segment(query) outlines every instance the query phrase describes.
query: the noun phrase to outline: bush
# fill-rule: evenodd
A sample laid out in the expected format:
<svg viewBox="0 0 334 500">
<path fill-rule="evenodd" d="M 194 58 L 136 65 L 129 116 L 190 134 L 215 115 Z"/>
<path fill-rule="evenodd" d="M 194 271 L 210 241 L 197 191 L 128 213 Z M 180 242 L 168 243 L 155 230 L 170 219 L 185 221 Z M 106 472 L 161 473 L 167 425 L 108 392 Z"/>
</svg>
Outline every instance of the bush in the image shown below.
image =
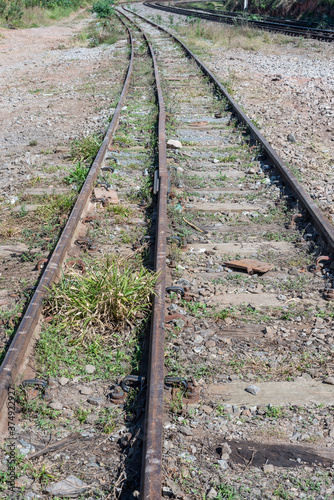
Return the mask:
<svg viewBox="0 0 334 500">
<path fill-rule="evenodd" d="M 92 10 L 101 18 L 105 18 L 109 17 L 113 14 L 114 10 L 114 6 L 113 8 L 114 3 L 110 0 L 99 0 L 93 4 Z"/>
<path fill-rule="evenodd" d="M 2 0 L 0 0 L 0 16 L 4 18 L 6 21 L 14 26 L 18 25 L 23 15 L 23 6 L 20 0 L 16 1 L 7 2 Z"/>
<path fill-rule="evenodd" d="M 66 14 L 66 10 L 71 10 L 76 9 L 81 5 L 81 0 L 0 0 L 0 21 L 5 22 L 14 27 L 22 26 L 24 22 L 24 16 L 26 12 L 33 8 L 45 9 L 56 13 L 57 9 L 61 11 L 62 15 Z"/>
</svg>

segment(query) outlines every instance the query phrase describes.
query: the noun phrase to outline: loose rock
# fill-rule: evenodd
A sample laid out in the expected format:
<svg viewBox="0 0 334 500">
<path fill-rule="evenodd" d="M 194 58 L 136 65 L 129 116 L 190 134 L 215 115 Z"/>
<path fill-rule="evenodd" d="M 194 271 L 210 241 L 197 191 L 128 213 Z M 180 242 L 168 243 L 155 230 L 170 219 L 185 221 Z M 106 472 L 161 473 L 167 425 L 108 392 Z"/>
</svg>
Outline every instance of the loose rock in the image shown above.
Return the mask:
<svg viewBox="0 0 334 500">
<path fill-rule="evenodd" d="M 260 388 L 254 385 L 248 385 L 250 386 L 246 387 L 245 391 L 253 395 L 255 395 L 259 393 L 260 392 Z"/>
</svg>

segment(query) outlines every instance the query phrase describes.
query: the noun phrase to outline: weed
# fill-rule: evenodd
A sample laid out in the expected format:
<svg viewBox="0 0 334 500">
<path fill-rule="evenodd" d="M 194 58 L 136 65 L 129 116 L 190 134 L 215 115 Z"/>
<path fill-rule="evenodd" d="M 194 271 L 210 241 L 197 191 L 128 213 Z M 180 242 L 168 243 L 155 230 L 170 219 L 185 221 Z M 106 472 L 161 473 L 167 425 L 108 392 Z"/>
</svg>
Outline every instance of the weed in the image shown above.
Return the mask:
<svg viewBox="0 0 334 500">
<path fill-rule="evenodd" d="M 181 414 L 183 410 L 183 391 L 180 389 L 174 388 L 172 392 L 172 396 L 170 404 L 170 409 L 171 413 L 177 414 Z"/>
<path fill-rule="evenodd" d="M 90 410 L 86 410 L 80 407 L 76 409 L 75 412 L 76 417 L 81 424 L 86 423 L 87 418 L 90 413 Z"/>
<path fill-rule="evenodd" d="M 224 157 L 220 157 L 219 160 L 221 163 L 225 163 L 234 162 L 239 159 L 239 156 L 236 154 L 231 154 L 229 155 Z"/>
<path fill-rule="evenodd" d="M 228 309 L 221 309 L 221 310 L 213 314 L 215 318 L 225 320 L 231 313 L 232 312 Z"/>
<path fill-rule="evenodd" d="M 38 174 L 37 176 L 31 179 L 30 181 L 30 185 L 33 186 L 34 186 L 42 181 L 41 177 Z"/>
<path fill-rule="evenodd" d="M 265 410 L 265 417 L 267 417 L 277 419 L 285 416 L 285 413 L 283 408 L 281 407 L 277 407 L 270 405 L 269 404 Z"/>
<path fill-rule="evenodd" d="M 129 217 L 133 212 L 131 208 L 129 207 L 124 206 L 120 205 L 113 205 L 108 207 L 108 211 L 110 211 L 114 213 L 115 215 L 119 216 L 120 219 L 125 219 Z"/>
<path fill-rule="evenodd" d="M 216 412 L 218 416 L 225 416 L 226 414 L 225 408 L 223 404 L 218 404 L 216 408 Z"/>
<path fill-rule="evenodd" d="M 39 427 L 46 427 L 45 423 L 45 419 L 42 417 L 47 417 L 47 423 L 58 418 L 60 416 L 61 412 L 53 409 L 47 406 L 47 402 L 44 401 L 39 398 L 31 400 L 27 397 L 27 394 L 24 388 L 18 387 L 15 392 L 16 398 L 18 403 L 21 407 L 22 415 L 30 418 L 32 417 L 36 419 Z M 48 426 L 48 427 L 52 427 L 52 424 Z"/>
<path fill-rule="evenodd" d="M 216 178 L 218 181 L 223 182 L 227 181 L 228 179 L 227 175 L 222 173 L 222 172 L 221 170 Z"/>
<path fill-rule="evenodd" d="M 118 144 L 123 147 L 130 147 L 134 145 L 135 145 L 135 143 L 133 139 L 127 135 L 123 133 L 119 133 L 119 134 L 114 136 L 113 142 L 114 144 Z"/>
<path fill-rule="evenodd" d="M 95 157 L 100 147 L 102 142 L 100 137 L 96 135 L 89 135 L 80 139 L 76 139 L 72 142 L 71 147 L 71 155 L 72 159 L 78 162 L 83 161 L 91 162 Z"/>
<path fill-rule="evenodd" d="M 37 145 L 37 140 L 33 140 L 29 142 L 28 146 L 32 147 Z"/>
<path fill-rule="evenodd" d="M 17 213 L 17 217 L 23 218 L 27 216 L 28 215 L 28 211 L 25 205 L 23 204 L 20 209 L 21 210 Z"/>
<path fill-rule="evenodd" d="M 213 500 L 222 500 L 224 499 L 229 500 L 233 500 L 238 498 L 237 495 L 236 490 L 231 486 L 225 483 L 222 483 L 218 485 L 214 485 L 217 492 L 217 496 L 213 498 L 215 499 Z"/>
<path fill-rule="evenodd" d="M 117 407 L 113 408 L 105 408 L 100 411 L 98 420 L 96 421 L 96 425 L 98 429 L 107 434 L 109 434 L 115 430 L 116 426 L 116 418 L 119 413 L 119 411 Z"/>
<path fill-rule="evenodd" d="M 197 302 L 188 302 L 181 300 L 181 303 L 184 308 L 185 306 L 189 313 L 191 313 L 194 317 L 199 318 L 204 317 L 207 313 L 207 306 L 205 303 Z"/>
<path fill-rule="evenodd" d="M 82 344 L 73 346 L 69 344 L 67 332 L 60 332 L 55 325 L 48 325 L 42 329 L 40 337 L 37 346 L 37 360 L 39 373 L 44 376 L 54 377 L 63 376 L 70 378 L 76 376 L 80 376 L 88 380 L 97 377 L 101 379 L 110 379 L 112 376 L 125 374 L 124 367 L 127 357 L 125 353 L 122 349 L 123 345 L 117 335 L 114 335 L 113 342 L 115 348 L 111 350 L 109 345 L 105 345 L 104 338 L 100 335 L 96 335 L 95 338 L 86 345 Z M 96 369 L 93 375 L 87 375 L 84 366 L 88 364 L 94 365 Z"/>
<path fill-rule="evenodd" d="M 139 387 L 132 387 L 128 393 L 125 405 L 124 406 L 125 411 L 129 414 L 131 414 L 135 413 L 136 409 L 136 405 L 140 389 Z"/>
<path fill-rule="evenodd" d="M 46 223 L 50 223 L 50 221 L 54 219 L 63 215 L 67 215 L 72 207 L 76 197 L 74 193 L 58 195 L 52 195 L 47 197 L 47 202 L 37 208 L 36 213 L 37 215 L 41 215 L 45 220 Z"/>
<path fill-rule="evenodd" d="M 285 500 L 289 500 L 293 498 L 292 497 L 281 484 L 273 493 L 273 495 L 279 498 L 281 498 Z"/>
<path fill-rule="evenodd" d="M 61 330 L 68 329 L 75 338 L 84 338 L 89 328 L 95 331 L 103 332 L 109 329 L 111 325 L 117 326 L 126 322 L 130 323 L 138 318 L 148 313 L 150 308 L 150 298 L 154 291 L 157 275 L 147 270 L 143 267 L 136 268 L 129 263 L 115 258 L 98 262 L 83 275 L 71 269 L 57 284 L 53 285 L 50 295 L 45 304 L 45 309 L 48 315 L 54 315 L 59 319 L 58 326 Z"/>
<path fill-rule="evenodd" d="M 84 164 L 79 161 L 75 166 L 63 180 L 66 184 L 72 184 L 76 185 L 77 190 L 80 190 L 86 178 L 88 173 L 88 169 L 87 168 Z"/>
</svg>

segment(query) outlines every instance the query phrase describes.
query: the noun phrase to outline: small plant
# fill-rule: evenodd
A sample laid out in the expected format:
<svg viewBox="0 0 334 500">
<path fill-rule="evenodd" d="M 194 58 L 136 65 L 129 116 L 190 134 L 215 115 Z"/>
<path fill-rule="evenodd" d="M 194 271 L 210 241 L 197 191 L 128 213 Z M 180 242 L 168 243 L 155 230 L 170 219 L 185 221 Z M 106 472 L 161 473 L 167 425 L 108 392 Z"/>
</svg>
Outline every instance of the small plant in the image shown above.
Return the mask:
<svg viewBox="0 0 334 500">
<path fill-rule="evenodd" d="M 72 142 L 71 147 L 71 157 L 78 162 L 83 161 L 91 162 L 95 157 L 100 147 L 102 142 L 100 137 L 96 135 L 89 135 L 80 139 L 76 139 Z"/>
<path fill-rule="evenodd" d="M 217 180 L 221 182 L 223 182 L 227 181 L 228 178 L 227 175 L 222 173 L 222 171 L 220 171 L 217 177 Z"/>
<path fill-rule="evenodd" d="M 28 145 L 31 147 L 38 145 L 37 144 L 37 140 L 33 140 L 31 141 L 30 141 Z"/>
<path fill-rule="evenodd" d="M 182 389 L 174 388 L 172 392 L 172 397 L 170 405 L 170 409 L 171 413 L 177 414 L 181 414 L 183 410 L 183 393 Z"/>
<path fill-rule="evenodd" d="M 115 430 L 116 426 L 116 418 L 118 410 L 116 406 L 115 408 L 104 408 L 104 409 L 100 411 L 98 421 L 97 419 L 96 424 L 97 428 L 101 429 L 103 433 L 109 434 Z"/>
<path fill-rule="evenodd" d="M 190 313 L 197 318 L 200 318 L 206 315 L 207 311 L 207 306 L 205 303 L 197 302 L 191 302 L 181 301 L 182 305 L 185 306 Z"/>
<path fill-rule="evenodd" d="M 46 224 L 47 223 L 54 220 L 54 219 L 68 214 L 74 203 L 77 194 L 73 193 L 58 195 L 52 195 L 47 197 L 47 202 L 37 208 L 36 213 L 37 215 L 41 215 L 45 220 Z"/>
<path fill-rule="evenodd" d="M 285 413 L 282 407 L 277 407 L 270 405 L 268 405 L 265 411 L 265 417 L 267 417 L 277 419 L 281 417 L 284 417 Z"/>
<path fill-rule="evenodd" d="M 23 218 L 27 216 L 28 215 L 28 211 L 26 207 L 27 206 L 23 204 L 20 209 L 20 210 L 17 214 L 18 217 Z"/>
<path fill-rule="evenodd" d="M 224 320 L 230 315 L 231 311 L 227 309 L 223 309 L 217 312 L 216 312 L 214 316 L 217 318 Z"/>
<path fill-rule="evenodd" d="M 216 412 L 218 416 L 224 416 L 226 415 L 225 408 L 223 404 L 218 404 L 216 408 Z"/>
<path fill-rule="evenodd" d="M 213 500 L 236 500 L 238 497 L 235 488 L 232 487 L 225 483 L 221 483 L 223 484 L 216 485 L 214 486 L 216 491 L 217 491 L 217 496 L 213 497 Z"/>
<path fill-rule="evenodd" d="M 87 176 L 88 170 L 86 166 L 82 163 L 79 160 L 75 166 L 63 180 L 66 184 L 74 184 L 76 185 L 78 190 L 81 188 Z"/>
<path fill-rule="evenodd" d="M 21 407 L 22 414 L 27 416 L 36 418 L 41 419 L 41 417 L 47 417 L 52 420 L 58 418 L 61 412 L 48 407 L 45 401 L 39 397 L 35 399 L 30 400 L 26 393 L 25 389 L 20 386 L 16 388 L 15 396 L 17 401 Z"/>
<path fill-rule="evenodd" d="M 90 410 L 86 410 L 80 407 L 76 409 L 75 413 L 76 417 L 79 421 L 82 424 L 86 422 L 87 418 L 90 413 Z"/>
<path fill-rule="evenodd" d="M 112 205 L 110 210 L 108 206 L 108 210 L 112 212 L 116 215 L 119 216 L 120 219 L 125 219 L 129 217 L 133 212 L 131 208 L 129 207 L 124 206 L 120 205 Z"/>
</svg>

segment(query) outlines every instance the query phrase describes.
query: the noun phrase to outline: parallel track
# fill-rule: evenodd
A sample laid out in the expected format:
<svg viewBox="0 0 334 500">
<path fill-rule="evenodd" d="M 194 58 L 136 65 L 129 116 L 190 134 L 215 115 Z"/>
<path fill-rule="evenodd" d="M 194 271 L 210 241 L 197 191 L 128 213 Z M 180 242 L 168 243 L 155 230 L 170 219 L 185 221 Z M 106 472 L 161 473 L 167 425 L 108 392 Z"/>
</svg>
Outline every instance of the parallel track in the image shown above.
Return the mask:
<svg viewBox="0 0 334 500">
<path fill-rule="evenodd" d="M 214 75 L 186 45 L 177 37 L 166 29 L 149 20 L 144 17 L 125 8 L 123 8 L 154 28 L 158 28 L 164 35 L 168 35 L 175 42 L 181 46 L 186 56 L 194 61 L 217 90 L 219 95 L 227 100 L 231 110 L 241 124 L 246 127 L 247 131 L 254 142 L 261 150 L 269 164 L 279 173 L 282 182 L 299 205 L 303 207 L 304 215 L 311 220 L 314 227 L 324 240 L 333 254 L 334 248 L 334 228 L 325 217 L 292 173 L 247 116 Z M 159 465 L 160 459 L 161 436 L 163 432 L 163 428 L 155 425 L 155 420 L 153 409 L 161 405 L 159 390 L 155 394 L 156 399 L 147 399 L 147 422 L 154 423 L 154 429 L 151 436 L 153 440 L 150 444 L 153 450 L 145 455 L 147 462 L 144 466 L 143 473 L 144 475 L 143 480 L 144 490 L 142 490 L 143 499 L 148 500 L 156 500 L 158 492 L 156 488 L 158 474 L 160 475 Z M 162 368 L 158 363 L 158 359 L 154 360 L 152 356 L 151 363 L 155 370 L 161 370 Z M 155 485 L 153 489 L 145 489 L 145 486 Z M 155 383 L 161 384 L 162 380 L 155 379 Z M 155 460 L 150 461 L 150 456 L 156 456 Z M 149 380 L 149 384 L 153 383 Z"/>
<path fill-rule="evenodd" d="M 284 22 L 261 20 L 262 21 L 247 20 L 248 25 L 258 28 L 274 32 L 278 32 L 294 36 L 316 39 L 328 42 L 332 42 L 334 39 L 334 34 L 333 30 L 327 30 L 305 27 L 296 26 L 289 22 Z M 164 11 L 189 17 L 195 17 L 215 22 L 231 24 L 239 23 L 243 23 L 244 19 L 240 16 L 238 17 L 233 14 L 222 13 L 222 14 L 206 12 L 188 8 L 167 6 L 161 3 L 148 1 L 144 3 L 145 6 Z"/>
<path fill-rule="evenodd" d="M 144 34 L 153 63 L 159 110 L 158 133 L 159 149 L 159 168 L 158 172 L 159 182 L 157 201 L 157 218 L 155 248 L 155 269 L 159 274 L 159 281 L 153 301 L 153 313 L 151 327 L 145 427 L 141 487 L 141 499 L 146 500 L 157 500 L 160 496 L 162 480 L 163 409 L 164 397 L 164 353 L 165 331 L 165 304 L 167 244 L 168 225 L 167 212 L 168 190 L 168 178 L 165 121 L 166 116 L 162 87 L 158 70 L 158 65 L 153 47 Z M 67 224 L 54 252 L 44 272 L 39 284 L 0 369 L 0 412 L 4 414 L 8 388 L 14 384 L 22 373 L 28 348 L 32 341 L 35 328 L 40 316 L 45 292 L 58 277 L 67 251 L 84 210 L 100 167 L 104 160 L 112 137 L 116 129 L 120 113 L 129 85 L 133 64 L 133 43 L 131 31 L 128 27 L 132 50 L 129 67 L 124 87 L 112 121 L 101 148 L 95 160 Z M 181 40 L 167 30 L 124 8 L 123 9 L 167 35 L 181 46 L 187 57 L 192 59 L 213 85 L 218 93 L 220 99 L 225 98 L 228 102 L 232 112 L 246 128 L 250 136 L 259 147 L 272 168 L 276 169 L 283 182 L 304 210 L 304 217 L 309 217 L 313 225 L 333 253 L 334 247 L 334 229 L 281 159 L 210 70 L 187 47 Z"/>
</svg>

